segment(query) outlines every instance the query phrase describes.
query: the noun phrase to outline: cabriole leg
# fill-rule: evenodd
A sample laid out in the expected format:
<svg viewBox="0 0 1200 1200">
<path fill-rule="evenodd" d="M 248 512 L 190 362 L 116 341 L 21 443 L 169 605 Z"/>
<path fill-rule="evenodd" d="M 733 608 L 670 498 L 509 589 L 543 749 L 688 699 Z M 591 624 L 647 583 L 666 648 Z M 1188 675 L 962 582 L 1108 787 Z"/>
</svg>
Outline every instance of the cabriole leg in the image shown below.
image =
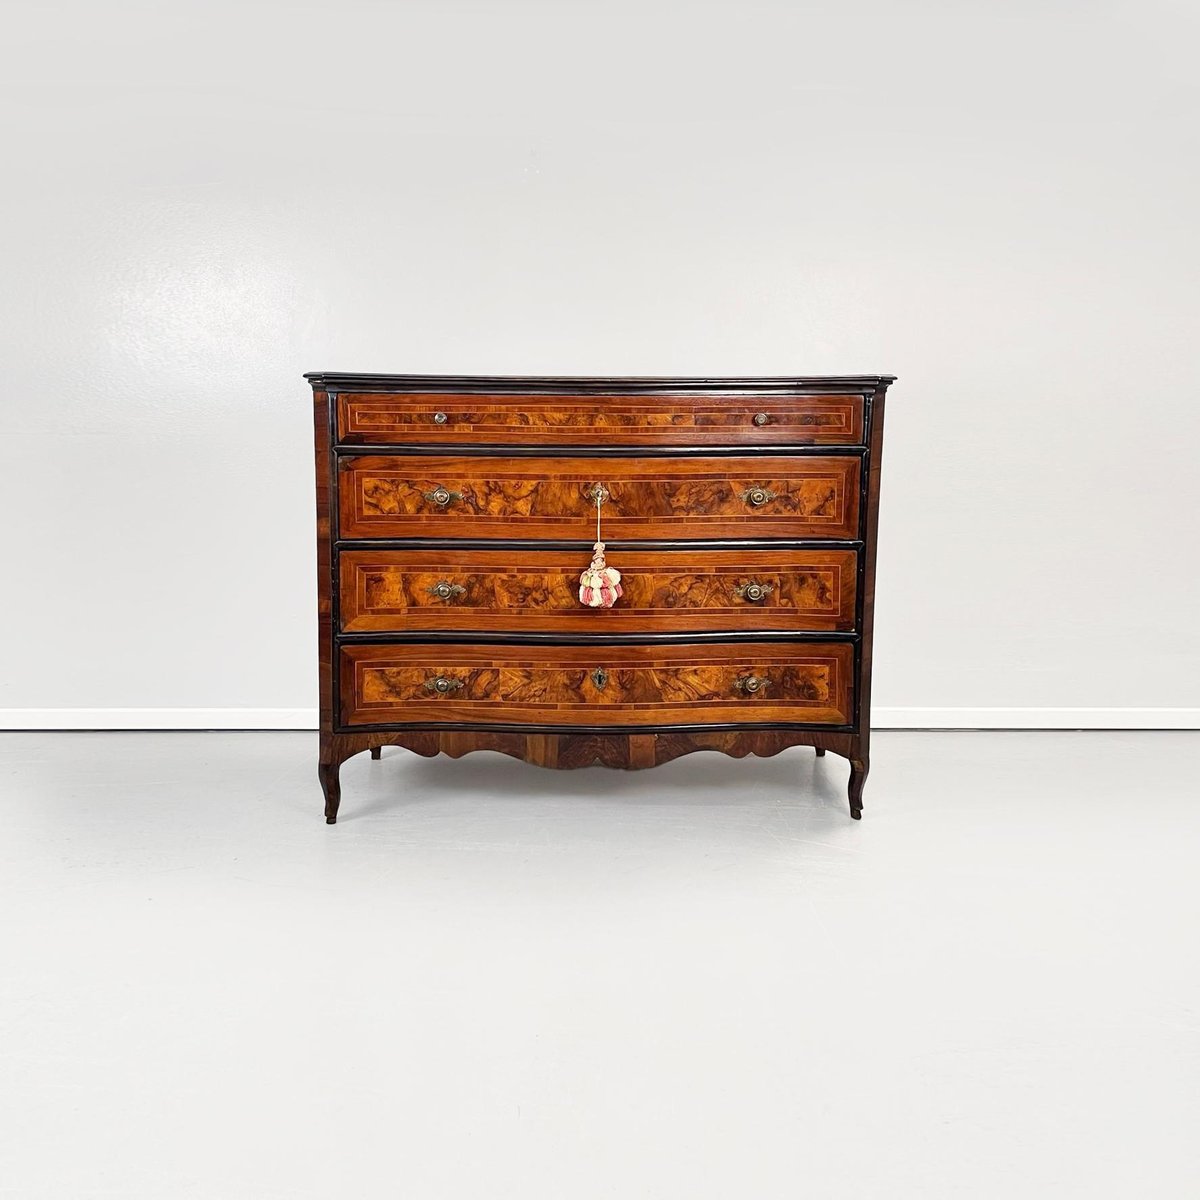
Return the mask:
<svg viewBox="0 0 1200 1200">
<path fill-rule="evenodd" d="M 850 759 L 851 768 L 849 783 L 849 796 L 850 814 L 853 819 L 861 819 L 863 806 L 862 797 L 863 788 L 869 771 L 869 760 L 865 757 L 861 759 Z"/>
<path fill-rule="evenodd" d="M 381 746 L 375 746 L 370 748 L 370 756 L 372 760 L 380 760 L 381 756 Z"/>
<path fill-rule="evenodd" d="M 339 779 L 340 763 L 319 763 L 318 773 L 325 799 L 325 815 L 327 825 L 336 823 L 340 800 L 340 783 Z"/>
</svg>

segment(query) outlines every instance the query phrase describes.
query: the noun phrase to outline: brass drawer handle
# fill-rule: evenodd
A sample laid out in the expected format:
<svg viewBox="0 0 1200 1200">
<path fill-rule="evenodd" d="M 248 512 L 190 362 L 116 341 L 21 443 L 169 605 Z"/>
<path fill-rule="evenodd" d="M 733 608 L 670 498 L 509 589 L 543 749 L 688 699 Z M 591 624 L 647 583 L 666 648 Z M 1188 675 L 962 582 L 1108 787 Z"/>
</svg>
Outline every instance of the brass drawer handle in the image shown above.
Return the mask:
<svg viewBox="0 0 1200 1200">
<path fill-rule="evenodd" d="M 761 427 L 767 425 L 770 421 L 770 417 L 767 413 L 759 412 L 753 418 L 754 425 Z"/>
<path fill-rule="evenodd" d="M 449 490 L 438 484 L 433 490 L 423 493 L 426 500 L 441 506 L 445 506 L 453 502 L 463 500 L 462 493 Z"/>
<path fill-rule="evenodd" d="M 745 601 L 756 602 L 762 600 L 773 591 L 773 585 L 751 581 L 738 585 L 735 589 L 736 594 Z"/>
<path fill-rule="evenodd" d="M 749 674 L 737 678 L 733 684 L 736 689 L 748 695 L 756 693 L 769 685 L 769 679 Z"/>
<path fill-rule="evenodd" d="M 603 667 L 598 667 L 590 674 L 590 678 L 598 690 L 603 690 L 609 680 L 609 676 Z"/>
<path fill-rule="evenodd" d="M 424 686 L 426 690 L 442 695 L 447 694 L 464 686 L 463 681 L 443 676 L 437 676 L 425 681 Z"/>
<path fill-rule="evenodd" d="M 428 589 L 428 593 L 443 600 L 449 600 L 456 596 L 464 594 L 466 590 L 464 586 L 446 581 L 440 581 Z"/>
<path fill-rule="evenodd" d="M 443 425 L 447 423 L 448 419 L 447 413 L 440 411 L 434 413 L 432 418 L 434 422 L 439 425 Z"/>
<path fill-rule="evenodd" d="M 744 502 L 756 507 L 763 505 L 776 498 L 776 494 L 768 489 L 760 486 L 756 486 L 748 489 L 740 495 Z"/>
</svg>

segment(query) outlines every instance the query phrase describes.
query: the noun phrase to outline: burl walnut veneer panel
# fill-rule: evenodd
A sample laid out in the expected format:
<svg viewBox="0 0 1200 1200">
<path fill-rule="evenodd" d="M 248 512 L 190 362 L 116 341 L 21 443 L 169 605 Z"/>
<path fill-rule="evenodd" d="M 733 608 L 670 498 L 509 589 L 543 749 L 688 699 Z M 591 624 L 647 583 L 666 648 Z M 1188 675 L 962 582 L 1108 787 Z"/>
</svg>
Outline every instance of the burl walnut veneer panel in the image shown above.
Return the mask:
<svg viewBox="0 0 1200 1200">
<path fill-rule="evenodd" d="M 853 445 L 862 442 L 864 401 L 861 395 L 796 396 L 754 395 L 577 396 L 559 395 L 493 396 L 473 394 L 407 394 L 403 396 L 367 393 L 339 396 L 339 426 L 344 443 L 465 443 L 559 445 L 612 444 L 616 445 L 819 444 Z"/>
<path fill-rule="evenodd" d="M 342 646 L 342 717 L 347 725 L 490 721 L 498 724 L 639 726 L 644 725 L 747 723 L 809 723 L 841 725 L 850 723 L 853 647 L 845 643 L 794 645 L 744 643 L 739 645 L 538 647 L 440 645 Z"/>
<path fill-rule="evenodd" d="M 599 482 L 609 491 L 603 514 L 604 539 L 807 537 L 846 539 L 857 536 L 860 463 L 858 456 L 630 458 L 489 458 L 391 455 L 341 458 L 339 466 L 340 532 L 346 538 L 454 537 L 570 539 L 594 537 L 595 505 L 588 492 Z"/>
<path fill-rule="evenodd" d="M 581 551 L 405 550 L 348 549 L 340 555 L 341 623 L 345 631 L 457 630 L 599 632 L 734 630 L 853 630 L 855 617 L 857 555 L 853 550 L 623 551 L 613 557 L 623 571 L 624 595 L 614 609 L 584 609 L 578 599 Z"/>
</svg>

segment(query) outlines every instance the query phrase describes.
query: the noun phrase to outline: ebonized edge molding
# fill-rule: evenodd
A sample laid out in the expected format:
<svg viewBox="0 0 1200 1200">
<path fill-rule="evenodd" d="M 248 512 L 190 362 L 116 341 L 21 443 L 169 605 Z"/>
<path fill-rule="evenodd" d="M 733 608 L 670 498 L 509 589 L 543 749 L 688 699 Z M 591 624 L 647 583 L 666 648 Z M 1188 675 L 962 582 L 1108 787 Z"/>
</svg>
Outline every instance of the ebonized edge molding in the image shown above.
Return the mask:
<svg viewBox="0 0 1200 1200">
<path fill-rule="evenodd" d="M 519 552 L 589 550 L 594 542 L 590 540 L 483 538 L 464 538 L 460 539 L 411 537 L 407 538 L 364 538 L 335 540 L 334 547 L 340 550 L 445 550 L 449 549 L 514 551 Z M 666 541 L 662 540 L 616 539 L 606 542 L 613 550 L 681 552 L 704 554 L 709 551 L 780 550 L 860 550 L 862 543 L 856 539 L 808 539 L 773 539 L 768 542 L 748 539 L 705 539 Z"/>
<path fill-rule="evenodd" d="M 339 458 L 446 456 L 449 452 L 454 457 L 550 458 L 597 458 L 620 457 L 654 458 L 725 457 L 841 457 L 866 455 L 864 444 L 764 444 L 709 446 L 705 445 L 688 445 L 664 447 L 649 447 L 618 445 L 577 445 L 548 447 L 479 443 L 468 444 L 404 443 L 369 444 L 365 443 L 337 443 L 335 452 Z"/>
<path fill-rule="evenodd" d="M 698 391 L 718 395 L 725 393 L 736 395 L 751 392 L 805 393 L 814 394 L 853 390 L 885 388 L 897 378 L 891 375 L 732 377 L 692 377 L 484 376 L 455 376 L 329 372 L 311 372 L 303 375 L 315 391 L 449 392 L 456 391 L 504 394 L 571 392 L 594 394 L 670 393 L 676 391 Z"/>
<path fill-rule="evenodd" d="M 462 630 L 422 630 L 413 632 L 343 631 L 336 634 L 337 644 L 457 644 L 606 646 L 721 644 L 736 644 L 746 642 L 768 642 L 782 644 L 796 644 L 837 642 L 856 643 L 861 639 L 855 630 L 802 631 L 738 630 L 700 630 L 683 633 L 671 632 L 581 633 L 568 632 L 552 633 L 531 631 L 477 632 Z"/>
</svg>

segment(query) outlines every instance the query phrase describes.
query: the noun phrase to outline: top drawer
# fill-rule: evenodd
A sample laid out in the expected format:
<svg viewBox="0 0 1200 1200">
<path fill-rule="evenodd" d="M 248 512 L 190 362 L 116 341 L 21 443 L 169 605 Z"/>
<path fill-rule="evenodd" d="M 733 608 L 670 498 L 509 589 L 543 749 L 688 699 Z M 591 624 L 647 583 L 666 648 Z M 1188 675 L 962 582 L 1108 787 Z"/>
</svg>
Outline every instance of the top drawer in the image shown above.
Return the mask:
<svg viewBox="0 0 1200 1200">
<path fill-rule="evenodd" d="M 531 395 L 444 393 L 351 393 L 338 396 L 339 441 L 346 444 L 527 444 L 540 446 L 606 444 L 615 445 L 710 445 L 861 444 L 863 439 L 863 395 L 818 395 L 689 394 L 677 395 Z"/>
</svg>

